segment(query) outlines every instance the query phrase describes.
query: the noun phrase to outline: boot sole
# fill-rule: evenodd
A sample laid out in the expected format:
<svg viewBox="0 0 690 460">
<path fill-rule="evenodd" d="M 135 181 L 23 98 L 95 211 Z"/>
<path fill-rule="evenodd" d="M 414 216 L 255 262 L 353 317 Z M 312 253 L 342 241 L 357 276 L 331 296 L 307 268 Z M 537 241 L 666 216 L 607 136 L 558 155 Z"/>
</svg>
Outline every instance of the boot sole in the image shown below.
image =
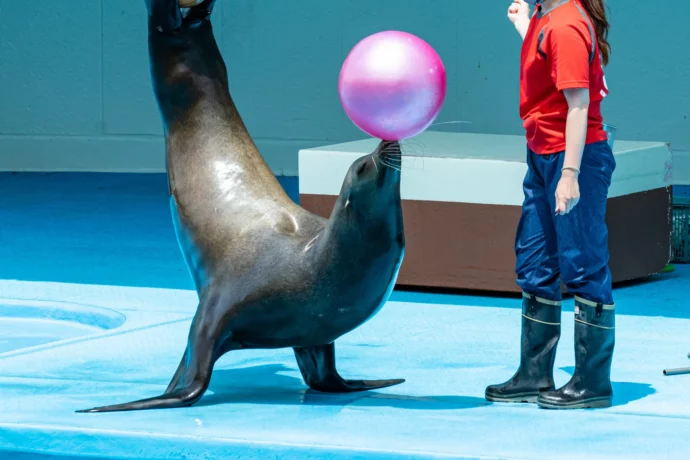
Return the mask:
<svg viewBox="0 0 690 460">
<path fill-rule="evenodd" d="M 525 393 L 511 396 L 499 396 L 486 394 L 485 397 L 488 401 L 504 403 L 536 403 L 539 395 L 538 393 Z"/>
<path fill-rule="evenodd" d="M 559 410 L 564 409 L 589 409 L 606 408 L 612 406 L 612 397 L 601 397 L 599 398 L 592 398 L 587 400 L 570 403 L 561 404 L 542 401 L 537 400 L 538 406 L 542 408 Z"/>
</svg>

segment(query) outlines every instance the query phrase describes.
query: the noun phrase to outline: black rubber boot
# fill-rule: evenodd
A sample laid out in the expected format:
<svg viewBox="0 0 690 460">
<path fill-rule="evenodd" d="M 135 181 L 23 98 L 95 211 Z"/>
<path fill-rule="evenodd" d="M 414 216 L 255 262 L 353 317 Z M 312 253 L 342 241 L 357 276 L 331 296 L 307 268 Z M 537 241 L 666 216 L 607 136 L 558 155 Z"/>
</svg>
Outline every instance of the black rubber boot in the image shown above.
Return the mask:
<svg viewBox="0 0 690 460">
<path fill-rule="evenodd" d="M 487 400 L 497 402 L 520 402 L 531 403 L 536 402 L 537 398 L 542 391 L 554 390 L 553 370 L 557 346 L 560 336 L 561 328 L 560 324 L 561 310 L 561 303 L 535 297 L 527 294 L 523 294 L 521 346 L 520 366 L 512 378 L 503 384 L 493 385 L 486 388 L 485 395 Z"/>
<path fill-rule="evenodd" d="M 611 406 L 613 394 L 610 378 L 610 374 L 615 341 L 615 313 L 613 305 L 598 304 L 575 297 L 575 351 L 576 365 L 574 373 L 569 382 L 557 391 L 552 391 L 541 394 L 537 401 L 540 407 L 551 409 L 569 409 L 602 408 Z"/>
</svg>

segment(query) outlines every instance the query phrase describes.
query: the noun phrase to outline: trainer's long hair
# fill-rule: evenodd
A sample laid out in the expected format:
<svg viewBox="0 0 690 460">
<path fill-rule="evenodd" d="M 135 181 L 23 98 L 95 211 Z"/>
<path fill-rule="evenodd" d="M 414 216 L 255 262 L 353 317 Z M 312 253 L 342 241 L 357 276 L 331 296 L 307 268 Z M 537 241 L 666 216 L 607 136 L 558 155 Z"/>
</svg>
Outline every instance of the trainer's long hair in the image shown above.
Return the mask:
<svg viewBox="0 0 690 460">
<path fill-rule="evenodd" d="M 611 53 L 611 48 L 608 39 L 608 34 L 610 27 L 606 14 L 604 0 L 579 0 L 582 5 L 588 14 L 592 22 L 596 32 L 598 43 L 602 58 L 603 65 L 607 65 L 609 61 L 609 57 Z"/>
</svg>

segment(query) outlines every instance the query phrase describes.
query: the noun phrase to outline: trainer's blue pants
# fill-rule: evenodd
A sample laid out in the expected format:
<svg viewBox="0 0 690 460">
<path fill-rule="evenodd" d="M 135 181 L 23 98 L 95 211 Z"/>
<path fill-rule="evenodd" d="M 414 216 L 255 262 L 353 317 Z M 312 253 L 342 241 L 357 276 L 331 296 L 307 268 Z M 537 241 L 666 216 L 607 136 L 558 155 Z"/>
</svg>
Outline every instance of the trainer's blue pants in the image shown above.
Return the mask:
<svg viewBox="0 0 690 460">
<path fill-rule="evenodd" d="M 567 215 L 556 215 L 555 192 L 560 179 L 565 153 L 538 155 L 528 149 L 527 156 L 528 170 L 523 183 L 524 201 L 515 241 L 517 283 L 524 292 L 553 301 L 561 301 L 561 279 L 569 292 L 591 302 L 613 305 L 611 274 L 609 268 L 608 231 L 605 219 L 608 191 L 616 164 L 610 147 L 606 141 L 586 145 L 583 152 L 579 178 L 580 201 Z"/>
</svg>

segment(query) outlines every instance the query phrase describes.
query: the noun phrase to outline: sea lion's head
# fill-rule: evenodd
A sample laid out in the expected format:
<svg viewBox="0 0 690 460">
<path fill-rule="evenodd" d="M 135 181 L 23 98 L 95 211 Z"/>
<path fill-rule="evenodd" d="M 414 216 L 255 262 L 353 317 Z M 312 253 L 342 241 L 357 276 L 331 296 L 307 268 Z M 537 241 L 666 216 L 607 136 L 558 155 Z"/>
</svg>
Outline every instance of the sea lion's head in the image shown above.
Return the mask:
<svg viewBox="0 0 690 460">
<path fill-rule="evenodd" d="M 346 215 L 348 221 L 361 221 L 361 225 L 376 224 L 392 218 L 397 218 L 400 211 L 400 192 L 401 154 L 400 143 L 393 141 L 381 141 L 373 153 L 360 158 L 351 165 L 345 179 L 338 203 L 341 207 L 341 211 Z"/>
</svg>

